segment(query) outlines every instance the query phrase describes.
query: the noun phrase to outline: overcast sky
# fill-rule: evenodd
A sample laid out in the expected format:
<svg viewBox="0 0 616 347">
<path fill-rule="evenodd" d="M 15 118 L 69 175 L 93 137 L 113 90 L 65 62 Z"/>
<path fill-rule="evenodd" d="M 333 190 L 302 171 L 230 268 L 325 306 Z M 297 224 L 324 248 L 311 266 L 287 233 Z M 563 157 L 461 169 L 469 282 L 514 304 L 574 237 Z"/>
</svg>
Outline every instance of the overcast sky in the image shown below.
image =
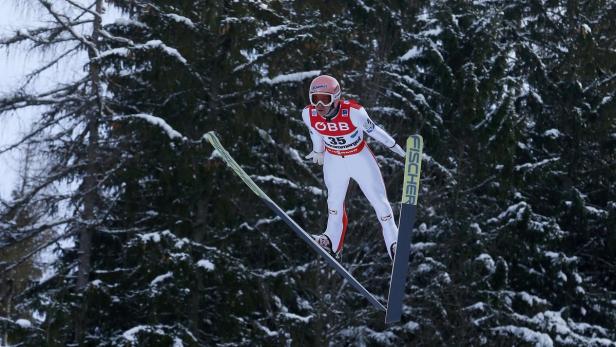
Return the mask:
<svg viewBox="0 0 616 347">
<path fill-rule="evenodd" d="M 0 52 L 0 95 L 4 95 L 14 88 L 23 77 L 41 58 L 34 55 L 29 55 L 18 49 L 7 50 L 2 48 Z M 19 9 L 12 0 L 0 0 L 0 37 L 10 35 L 12 31 L 22 27 L 30 27 L 36 25 L 36 13 L 30 9 Z M 28 127 L 32 112 L 22 111 L 0 116 L 0 148 L 4 148 L 8 144 L 14 142 L 19 133 Z M 17 180 L 17 172 L 19 168 L 18 151 L 13 151 L 8 153 L 0 155 L 0 198 L 8 198 Z"/>
<path fill-rule="evenodd" d="M 54 52 L 44 53 L 28 50 L 23 47 L 13 47 L 8 50 L 0 47 L 0 96 L 10 92 L 23 81 L 26 74 L 50 60 Z M 12 0 L 0 0 L 0 37 L 4 37 L 13 33 L 18 29 L 39 27 L 45 24 L 43 20 L 48 21 L 45 11 L 37 4 L 24 4 L 24 1 Z M 31 108 L 0 116 L 0 148 L 3 148 L 17 140 L 30 126 L 42 109 Z M 82 75 L 85 58 L 85 52 L 81 55 L 65 61 L 62 65 L 56 67 L 47 73 L 32 86 L 38 90 L 44 90 L 63 80 L 74 79 L 76 75 Z M 18 181 L 18 173 L 20 166 L 20 151 L 12 151 L 0 155 L 0 198 L 7 199 Z M 112 8 L 108 8 L 103 18 L 103 24 L 114 20 L 121 15 Z M 62 6 L 63 2 L 55 1 L 53 6 Z M 80 0 L 79 2 L 91 2 L 91 0 Z"/>
</svg>

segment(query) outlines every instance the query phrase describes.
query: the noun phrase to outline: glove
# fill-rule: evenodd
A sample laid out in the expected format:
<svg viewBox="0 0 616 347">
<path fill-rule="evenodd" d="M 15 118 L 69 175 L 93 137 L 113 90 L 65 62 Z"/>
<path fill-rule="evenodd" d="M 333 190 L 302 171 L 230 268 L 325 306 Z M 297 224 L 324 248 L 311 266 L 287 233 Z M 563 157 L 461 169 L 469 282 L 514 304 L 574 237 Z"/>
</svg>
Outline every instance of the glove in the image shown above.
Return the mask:
<svg viewBox="0 0 616 347">
<path fill-rule="evenodd" d="M 319 165 L 323 165 L 324 152 L 319 153 L 313 151 L 304 158 L 306 159 L 312 159 L 313 163 L 318 163 Z"/>
<path fill-rule="evenodd" d="M 397 154 L 404 158 L 405 156 L 405 152 L 401 147 L 400 145 L 396 144 L 394 146 L 390 147 L 391 150 Z"/>
</svg>

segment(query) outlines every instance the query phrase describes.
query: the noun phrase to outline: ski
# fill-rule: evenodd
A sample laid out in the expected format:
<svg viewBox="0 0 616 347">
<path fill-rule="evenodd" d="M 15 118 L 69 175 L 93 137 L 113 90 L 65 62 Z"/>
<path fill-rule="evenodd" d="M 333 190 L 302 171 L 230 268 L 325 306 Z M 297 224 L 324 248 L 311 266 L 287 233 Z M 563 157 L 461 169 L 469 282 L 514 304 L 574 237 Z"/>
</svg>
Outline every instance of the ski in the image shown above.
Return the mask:
<svg viewBox="0 0 616 347">
<path fill-rule="evenodd" d="M 361 294 L 373 305 L 378 309 L 385 311 L 385 307 L 378 301 L 374 295 L 370 292 L 359 282 L 332 256 L 318 245 L 315 240 L 292 219 L 272 200 L 266 195 L 224 148 L 213 131 L 209 131 L 204 136 L 218 152 L 218 153 L 223 160 L 248 187 L 280 218 L 304 241 L 316 252 L 323 257 L 328 264 L 332 267 Z"/>
<path fill-rule="evenodd" d="M 397 243 L 390 283 L 385 322 L 390 323 L 398 322 L 401 318 L 402 304 L 406 283 L 407 274 L 410 260 L 411 238 L 411 233 L 416 217 L 417 205 L 421 168 L 421 161 L 423 146 L 423 141 L 421 135 L 414 135 L 408 137 L 406 144 L 406 155 L 401 208 L 398 233 Z"/>
</svg>

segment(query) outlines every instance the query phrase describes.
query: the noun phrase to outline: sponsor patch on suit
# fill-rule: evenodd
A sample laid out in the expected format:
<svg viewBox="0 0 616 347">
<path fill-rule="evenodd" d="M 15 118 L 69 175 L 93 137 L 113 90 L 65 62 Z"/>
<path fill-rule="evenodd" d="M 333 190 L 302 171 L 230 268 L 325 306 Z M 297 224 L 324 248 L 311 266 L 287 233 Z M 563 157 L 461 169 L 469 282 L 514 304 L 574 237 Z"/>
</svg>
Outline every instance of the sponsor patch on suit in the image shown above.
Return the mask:
<svg viewBox="0 0 616 347">
<path fill-rule="evenodd" d="M 368 119 L 365 124 L 365 131 L 369 133 L 373 131 L 375 127 L 375 124 L 369 119 Z"/>
</svg>

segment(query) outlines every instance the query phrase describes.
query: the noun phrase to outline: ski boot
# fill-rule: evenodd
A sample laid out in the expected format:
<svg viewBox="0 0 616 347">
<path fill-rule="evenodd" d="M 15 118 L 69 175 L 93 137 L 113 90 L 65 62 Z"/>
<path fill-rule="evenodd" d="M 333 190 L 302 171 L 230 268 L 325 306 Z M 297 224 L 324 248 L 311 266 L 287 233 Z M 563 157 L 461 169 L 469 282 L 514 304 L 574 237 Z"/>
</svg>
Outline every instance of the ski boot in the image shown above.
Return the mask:
<svg viewBox="0 0 616 347">
<path fill-rule="evenodd" d="M 333 250 L 331 241 L 327 235 L 323 234 L 318 235 L 312 234 L 312 237 L 317 243 L 322 248 L 335 258 L 335 259 L 340 260 L 341 255 L 341 251 L 335 252 Z"/>
<path fill-rule="evenodd" d="M 393 262 L 395 259 L 395 255 L 397 247 L 397 242 L 394 242 L 390 247 L 390 252 L 392 260 Z"/>
</svg>

